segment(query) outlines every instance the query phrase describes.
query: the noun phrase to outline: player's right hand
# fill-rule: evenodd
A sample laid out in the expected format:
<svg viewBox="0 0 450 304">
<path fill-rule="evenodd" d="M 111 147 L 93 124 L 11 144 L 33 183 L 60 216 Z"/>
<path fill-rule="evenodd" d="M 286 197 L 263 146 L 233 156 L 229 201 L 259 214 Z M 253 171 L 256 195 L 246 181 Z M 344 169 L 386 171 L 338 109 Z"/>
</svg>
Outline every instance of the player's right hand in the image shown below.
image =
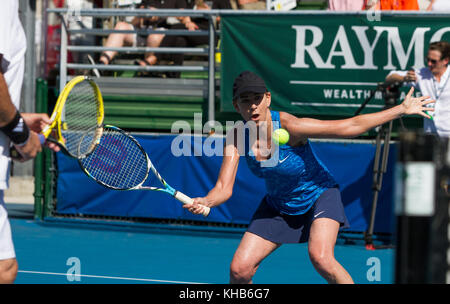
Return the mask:
<svg viewBox="0 0 450 304">
<path fill-rule="evenodd" d="M 193 198 L 193 204 L 187 205 L 183 205 L 183 208 L 188 209 L 188 211 L 189 211 L 194 214 L 202 214 L 203 208 L 202 206 L 208 206 L 208 202 L 206 198 L 204 197 L 196 197 L 198 198 Z"/>
<path fill-rule="evenodd" d="M 35 157 L 36 157 L 37 153 L 41 152 L 42 148 L 41 143 L 39 137 L 37 133 L 31 130 L 30 131 L 30 135 L 28 141 L 22 146 L 14 145 L 16 149 L 20 155 L 20 158 L 16 158 L 14 159 L 23 162 L 31 159 Z"/>
</svg>

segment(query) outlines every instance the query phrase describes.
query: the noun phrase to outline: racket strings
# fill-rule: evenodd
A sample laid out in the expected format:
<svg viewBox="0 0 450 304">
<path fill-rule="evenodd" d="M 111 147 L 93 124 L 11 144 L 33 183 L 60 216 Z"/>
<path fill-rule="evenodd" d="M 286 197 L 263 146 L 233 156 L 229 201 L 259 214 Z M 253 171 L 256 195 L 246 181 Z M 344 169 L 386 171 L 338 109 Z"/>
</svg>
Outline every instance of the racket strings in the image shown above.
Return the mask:
<svg viewBox="0 0 450 304">
<path fill-rule="evenodd" d="M 94 144 L 98 137 L 98 132 L 99 122 L 98 118 L 100 114 L 98 109 L 101 107 L 97 92 L 88 80 L 84 80 L 73 87 L 67 98 L 64 108 L 61 133 L 65 139 L 65 144 L 68 151 L 75 156 L 80 156 L 89 153 L 95 146 Z M 87 131 L 88 132 L 92 133 L 86 136 Z"/>
<path fill-rule="evenodd" d="M 139 145 L 129 136 L 121 132 L 109 127 L 105 127 L 100 142 L 93 152 L 86 157 L 80 160 L 80 161 L 86 172 L 96 180 L 110 187 L 117 189 L 130 189 L 143 183 L 147 177 L 148 173 L 148 163 L 146 155 L 141 149 Z"/>
</svg>

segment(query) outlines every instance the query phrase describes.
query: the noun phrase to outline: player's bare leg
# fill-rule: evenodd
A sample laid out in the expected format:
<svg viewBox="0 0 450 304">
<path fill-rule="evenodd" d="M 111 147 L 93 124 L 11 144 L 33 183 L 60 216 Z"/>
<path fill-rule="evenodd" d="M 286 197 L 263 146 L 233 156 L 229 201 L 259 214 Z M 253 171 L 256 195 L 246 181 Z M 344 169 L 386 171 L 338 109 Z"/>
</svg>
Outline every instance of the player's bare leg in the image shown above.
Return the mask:
<svg viewBox="0 0 450 304">
<path fill-rule="evenodd" d="M 243 237 L 234 255 L 230 268 L 230 284 L 248 284 L 252 283 L 252 279 L 261 262 L 271 253 L 280 246 L 280 245 L 264 239 L 250 232 L 246 232 Z"/>
<path fill-rule="evenodd" d="M 331 219 L 325 218 L 320 218 L 313 221 L 311 228 L 308 246 L 308 249 L 311 261 L 313 265 L 320 275 L 326 279 L 329 284 L 352 284 L 353 280 L 346 270 L 337 262 L 334 256 L 334 249 L 339 229 L 339 223 Z"/>
</svg>

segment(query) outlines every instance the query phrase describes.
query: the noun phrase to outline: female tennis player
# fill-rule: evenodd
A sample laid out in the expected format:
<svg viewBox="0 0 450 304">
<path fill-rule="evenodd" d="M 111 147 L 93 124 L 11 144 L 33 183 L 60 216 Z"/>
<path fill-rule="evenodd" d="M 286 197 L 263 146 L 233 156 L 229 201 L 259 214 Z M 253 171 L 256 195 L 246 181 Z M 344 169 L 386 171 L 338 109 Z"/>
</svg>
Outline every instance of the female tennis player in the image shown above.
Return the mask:
<svg viewBox="0 0 450 304">
<path fill-rule="evenodd" d="M 270 111 L 271 93 L 267 91 L 264 81 L 257 75 L 246 70 L 236 78 L 233 87 L 233 105 L 246 122 L 254 122 L 258 128 L 249 128 L 250 132 L 260 129 L 245 156 L 249 167 L 254 174 L 265 179 L 268 192 L 255 213 L 233 257 L 230 272 L 230 283 L 250 283 L 259 265 L 267 256 L 284 243 L 297 243 L 308 242 L 308 249 L 311 262 L 320 275 L 330 283 L 353 283 L 351 276 L 334 258 L 334 248 L 339 229 L 349 226 L 345 213 L 337 183 L 324 165 L 317 159 L 312 151 L 308 138 L 349 138 L 357 136 L 375 127 L 405 115 L 417 114 L 430 118 L 424 111 L 429 109 L 425 105 L 434 102 L 427 97 L 413 98 L 411 89 L 402 103 L 389 109 L 346 119 L 325 121 L 307 118 L 299 118 L 284 112 Z M 191 213 L 198 214 L 202 211 L 198 204 L 214 207 L 223 203 L 231 197 L 239 160 L 239 149 L 236 141 L 226 141 L 224 155 L 218 179 L 212 190 L 204 197 L 194 198 L 194 204 L 185 206 Z M 265 152 L 264 146 L 273 153 L 275 144 L 271 144 L 272 131 L 280 127 L 286 129 L 290 135 L 288 143 L 278 147 L 278 161 L 273 165 L 265 165 L 274 154 Z M 267 140 L 258 135 L 266 134 Z M 231 134 L 237 133 L 236 128 Z"/>
</svg>

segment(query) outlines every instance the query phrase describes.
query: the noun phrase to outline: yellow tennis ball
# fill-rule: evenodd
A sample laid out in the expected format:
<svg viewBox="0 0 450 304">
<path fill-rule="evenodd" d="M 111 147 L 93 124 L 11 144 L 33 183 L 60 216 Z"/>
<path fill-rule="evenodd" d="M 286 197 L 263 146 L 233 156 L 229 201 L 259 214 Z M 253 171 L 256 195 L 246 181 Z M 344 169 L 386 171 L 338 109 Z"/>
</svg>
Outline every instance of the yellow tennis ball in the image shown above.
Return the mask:
<svg viewBox="0 0 450 304">
<path fill-rule="evenodd" d="M 285 129 L 281 128 L 279 129 L 278 129 L 273 132 L 272 139 L 277 145 L 285 145 L 289 140 L 289 134 Z"/>
</svg>

